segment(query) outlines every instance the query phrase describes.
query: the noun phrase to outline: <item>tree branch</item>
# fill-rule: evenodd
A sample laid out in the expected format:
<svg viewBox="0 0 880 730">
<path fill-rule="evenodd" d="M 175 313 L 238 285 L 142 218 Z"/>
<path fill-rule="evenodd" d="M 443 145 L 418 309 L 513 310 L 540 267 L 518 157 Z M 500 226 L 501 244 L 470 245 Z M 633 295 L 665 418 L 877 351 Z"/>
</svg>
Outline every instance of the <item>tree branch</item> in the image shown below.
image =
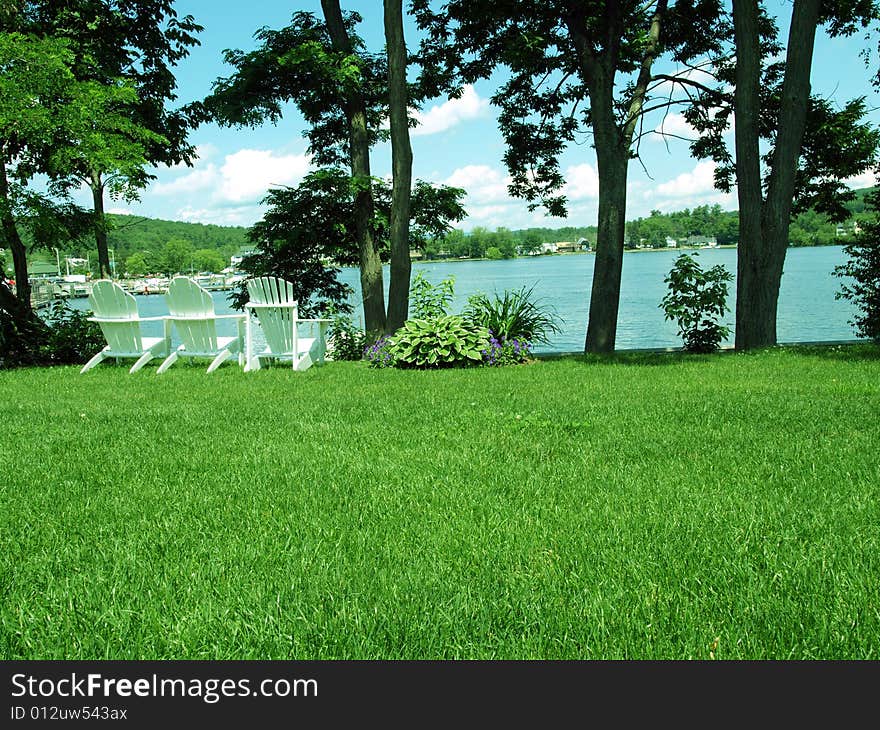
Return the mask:
<svg viewBox="0 0 880 730">
<path fill-rule="evenodd" d="M 654 80 L 668 81 L 674 84 L 679 84 L 693 87 L 701 91 L 711 97 L 715 97 L 718 101 L 730 103 L 732 100 L 729 95 L 707 86 L 699 82 L 669 74 L 655 74 L 651 79 Z"/>
</svg>

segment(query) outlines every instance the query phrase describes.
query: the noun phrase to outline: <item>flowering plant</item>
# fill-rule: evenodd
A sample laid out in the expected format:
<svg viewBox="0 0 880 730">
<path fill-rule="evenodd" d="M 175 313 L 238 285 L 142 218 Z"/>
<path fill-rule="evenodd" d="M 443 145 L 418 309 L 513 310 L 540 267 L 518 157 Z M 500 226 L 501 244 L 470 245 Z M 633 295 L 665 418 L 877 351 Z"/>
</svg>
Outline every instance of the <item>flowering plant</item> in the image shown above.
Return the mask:
<svg viewBox="0 0 880 730">
<path fill-rule="evenodd" d="M 395 366 L 395 358 L 390 350 L 391 340 L 387 335 L 383 335 L 370 345 L 364 349 L 363 355 L 371 367 L 382 368 Z"/>
<path fill-rule="evenodd" d="M 496 336 L 490 329 L 488 346 L 481 351 L 484 364 L 488 366 L 499 366 L 523 363 L 531 357 L 531 345 L 526 339 L 521 337 L 505 338 L 501 336 Z"/>
</svg>

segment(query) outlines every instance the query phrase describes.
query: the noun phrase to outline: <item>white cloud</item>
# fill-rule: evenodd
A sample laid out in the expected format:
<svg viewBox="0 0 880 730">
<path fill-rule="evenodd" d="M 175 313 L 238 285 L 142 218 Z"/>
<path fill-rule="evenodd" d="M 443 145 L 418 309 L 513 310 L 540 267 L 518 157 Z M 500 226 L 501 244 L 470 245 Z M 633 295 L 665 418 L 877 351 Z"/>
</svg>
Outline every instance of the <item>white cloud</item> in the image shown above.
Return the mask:
<svg viewBox="0 0 880 730">
<path fill-rule="evenodd" d="M 270 150 L 243 149 L 226 156 L 221 166 L 211 162 L 201 168 L 198 164 L 189 172 L 169 182 L 158 182 L 152 186 L 151 193 L 160 196 L 187 196 L 199 194 L 209 194 L 212 201 L 221 204 L 242 204 L 258 202 L 272 185 L 293 185 L 301 181 L 308 170 L 310 159 L 307 155 L 278 155 Z"/>
<path fill-rule="evenodd" d="M 257 204 L 237 207 L 227 208 L 198 208 L 187 206 L 177 211 L 175 220 L 230 226 L 249 226 L 262 217 L 264 210 Z"/>
<path fill-rule="evenodd" d="M 257 150 L 243 149 L 225 158 L 225 162 L 220 171 L 222 178 L 219 194 L 222 199 L 233 203 L 255 202 L 263 197 L 270 187 L 276 185 L 292 185 L 302 180 L 308 170 L 310 159 L 308 155 L 296 155 L 276 156 L 271 150 Z"/>
<path fill-rule="evenodd" d="M 218 147 L 211 143 L 204 143 L 196 146 L 196 153 L 197 159 L 204 160 L 209 160 L 215 157 L 219 151 Z"/>
<path fill-rule="evenodd" d="M 511 197 L 506 190 L 510 179 L 499 170 L 488 165 L 469 165 L 456 169 L 443 183 L 465 189 L 468 194 L 464 204 L 469 219 L 462 224 L 466 230 L 476 225 L 490 227 L 524 228 L 538 226 L 558 227 L 567 223 L 589 225 L 595 224 L 595 201 L 598 197 L 598 174 L 590 163 L 568 166 L 565 173 L 566 183 L 562 191 L 570 200 L 568 219 L 548 217 L 542 207 L 530 212 L 525 201 Z"/>
<path fill-rule="evenodd" d="M 468 210 L 469 218 L 473 220 L 492 223 L 497 227 L 501 225 L 500 221 L 509 219 L 510 206 L 505 204 L 499 205 L 478 205 L 473 207 Z"/>
<path fill-rule="evenodd" d="M 697 138 L 697 133 L 685 119 L 683 115 L 679 113 L 670 113 L 663 118 L 654 130 L 657 134 L 652 136 L 653 141 L 663 141 L 663 135 L 672 135 L 676 137 L 683 137 L 690 140 Z"/>
<path fill-rule="evenodd" d="M 855 189 L 870 187 L 872 187 L 878 184 L 878 177 L 876 173 L 870 170 L 855 176 L 847 179 L 843 182 L 849 187 Z"/>
<path fill-rule="evenodd" d="M 443 182 L 447 185 L 465 189 L 469 197 L 478 203 L 487 203 L 510 200 L 507 191 L 508 178 L 504 177 L 499 171 L 487 165 L 469 165 L 457 169 Z"/>
<path fill-rule="evenodd" d="M 568 167 L 565 174 L 566 182 L 562 192 L 569 200 L 593 199 L 598 198 L 599 190 L 599 180 L 597 171 L 592 165 L 585 163 Z"/>
<path fill-rule="evenodd" d="M 159 182 L 154 184 L 151 189 L 152 194 L 163 196 L 171 196 L 184 195 L 208 190 L 216 186 L 219 181 L 219 172 L 215 164 L 210 164 L 202 169 L 195 169 L 168 183 Z"/>
<path fill-rule="evenodd" d="M 421 136 L 434 134 L 445 131 L 465 120 L 480 117 L 487 113 L 489 105 L 488 100 L 480 98 L 472 85 L 466 85 L 461 97 L 457 99 L 451 99 L 432 107 L 424 112 L 415 112 L 414 116 L 419 125 L 411 131 L 411 136 Z"/>
<path fill-rule="evenodd" d="M 672 180 L 656 186 L 656 193 L 664 197 L 681 198 L 717 192 L 714 187 L 714 179 L 715 163 L 711 161 L 699 161 L 691 172 L 682 173 Z"/>
</svg>

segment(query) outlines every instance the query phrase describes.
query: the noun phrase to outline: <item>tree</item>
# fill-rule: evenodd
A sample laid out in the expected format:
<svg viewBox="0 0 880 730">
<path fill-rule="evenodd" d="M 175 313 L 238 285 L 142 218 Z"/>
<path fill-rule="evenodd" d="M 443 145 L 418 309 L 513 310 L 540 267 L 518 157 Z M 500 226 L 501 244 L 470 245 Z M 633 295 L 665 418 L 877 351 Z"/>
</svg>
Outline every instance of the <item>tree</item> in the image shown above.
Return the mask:
<svg viewBox="0 0 880 730">
<path fill-rule="evenodd" d="M 145 172 L 146 165 L 191 163 L 196 151 L 186 140 L 194 121 L 181 111 L 169 111 L 165 105 L 176 98 L 176 81 L 171 69 L 189 53 L 189 49 L 198 43 L 196 36 L 202 29 L 191 16 L 178 19 L 171 0 L 25 0 L 18 22 L 22 28 L 35 34 L 65 38 L 73 58 L 70 68 L 76 79 L 110 86 L 123 78 L 137 93 L 130 101 L 117 107 L 115 112 L 129 121 L 127 128 L 117 130 L 118 134 L 106 137 L 104 146 L 93 150 L 83 150 L 77 161 L 76 178 L 86 183 L 93 193 L 94 227 L 101 277 L 110 274 L 104 202 L 105 191 L 113 198 L 133 200 L 152 177 Z M 140 145 L 143 153 L 140 158 L 127 154 L 131 142 Z"/>
<path fill-rule="evenodd" d="M 734 0 L 733 11 L 735 53 L 718 64 L 716 74 L 720 82 L 735 85 L 733 104 L 723 102 L 715 113 L 707 114 L 705 100 L 685 112 L 685 117 L 702 135 L 692 148 L 697 156 L 713 158 L 717 162 L 716 185 L 730 191 L 735 176 L 739 201 L 739 229 L 736 322 L 736 349 L 746 350 L 775 344 L 778 296 L 792 216 L 812 207 L 838 221 L 848 216 L 844 203 L 855 196 L 841 181 L 872 168 L 879 139 L 877 130 L 861 121 L 867 109 L 863 99 L 854 99 L 835 112 L 828 100 L 810 96 L 810 76 L 815 38 L 819 26 L 825 24 L 830 35 L 848 35 L 878 20 L 878 5 L 871 0 L 843 3 L 823 3 L 818 0 L 794 0 L 784 63 L 773 60 L 782 52 L 777 27 L 757 0 Z M 735 120 L 735 163 L 722 138 L 732 116 Z M 710 94 L 722 102 L 730 100 L 717 89 Z M 762 156 L 762 143 L 770 149 Z"/>
<path fill-rule="evenodd" d="M 235 70 L 233 76 L 215 81 L 212 94 L 205 99 L 200 111 L 202 117 L 225 125 L 252 126 L 267 120 L 276 121 L 281 117 L 283 103 L 293 101 L 310 127 L 307 131 L 309 150 L 317 166 L 349 165 L 353 183 L 349 188 L 356 213 L 354 221 L 366 326 L 369 330 L 384 331 L 386 322 L 381 261 L 372 235 L 373 197 L 369 152 L 371 145 L 384 136 L 381 123 L 386 113 L 387 71 L 382 57 L 367 53 L 363 42 L 354 31 L 361 18 L 355 13 L 342 14 L 337 0 L 322 0 L 323 21 L 309 13 L 295 13 L 288 26 L 279 31 L 262 28 L 254 35 L 261 45 L 249 54 L 236 50 L 225 50 L 224 58 Z"/>
<path fill-rule="evenodd" d="M 514 240 L 508 236 L 504 236 L 499 238 L 497 245 L 498 250 L 501 252 L 503 258 L 507 259 L 516 258 L 516 248 Z"/>
<path fill-rule="evenodd" d="M 28 284 L 26 249 L 20 230 L 26 231 L 32 246 L 47 245 L 83 235 L 86 221 L 81 210 L 70 202 L 67 194 L 79 160 L 111 146 L 121 165 L 132 159 L 143 159 L 144 146 L 133 139 L 150 133 L 132 124 L 118 109 L 136 100 L 135 90 L 121 79 L 111 85 L 78 80 L 72 70 L 75 58 L 66 41 L 14 32 L 0 34 L 0 170 L 0 218 L 4 245 L 12 251 L 21 316 L 30 316 L 30 288 Z M 27 186 L 37 172 L 49 178 L 49 195 L 40 193 Z M 127 144 L 115 144 L 121 134 L 132 140 Z"/>
<path fill-rule="evenodd" d="M 180 239 L 173 239 L 165 243 L 162 253 L 163 268 L 169 274 L 181 273 L 189 271 L 194 265 L 193 247 L 188 241 Z"/>
<path fill-rule="evenodd" d="M 125 270 L 128 275 L 137 277 L 146 274 L 148 270 L 146 258 L 142 252 L 135 252 L 125 260 Z"/>
<path fill-rule="evenodd" d="M 530 231 L 522 239 L 520 244 L 522 253 L 527 255 L 541 251 L 541 237 L 536 232 Z"/>
<path fill-rule="evenodd" d="M 341 168 L 328 168 L 309 173 L 297 187 L 270 190 L 265 201 L 271 206 L 266 216 L 249 231 L 249 239 L 255 244 L 256 253 L 242 261 L 242 270 L 253 276 L 276 276 L 292 281 L 297 288 L 301 310 L 309 314 L 325 313 L 331 305 L 338 311 L 351 311 L 346 299 L 350 290 L 337 280 L 337 265 L 353 265 L 359 260 L 357 206 L 350 187 L 357 184 Z M 429 239 L 440 237 L 448 231 L 450 222 L 463 219 L 465 213 L 459 202 L 464 195 L 464 190 L 443 186 L 433 186 L 418 180 L 413 189 L 410 226 L 411 238 L 415 246 L 424 247 Z M 373 179 L 372 184 L 375 200 L 374 213 L 371 222 L 371 237 L 376 243 L 380 260 L 391 256 L 390 216 L 392 204 L 392 191 L 383 180 Z M 242 306 L 246 301 L 246 291 L 242 288 L 233 295 L 234 306 Z"/>
<path fill-rule="evenodd" d="M 227 266 L 226 260 L 216 249 L 198 249 L 192 253 L 193 266 L 196 270 L 217 273 Z"/>
<path fill-rule="evenodd" d="M 384 0 L 384 19 L 388 68 L 388 83 L 393 182 L 390 228 L 391 246 L 391 270 L 386 330 L 390 333 L 400 328 L 407 319 L 411 269 L 409 231 L 412 176 L 412 152 L 409 135 L 408 95 L 407 84 L 407 54 L 403 26 L 402 0 Z"/>
<path fill-rule="evenodd" d="M 859 310 L 851 323 L 860 336 L 872 339 L 880 345 L 880 187 L 876 187 L 869 197 L 868 204 L 873 206 L 875 213 L 874 218 L 863 223 L 861 232 L 844 246 L 844 250 L 848 258 L 845 264 L 835 268 L 834 274 L 844 279 L 841 290 L 836 296 L 853 302 Z"/>
<path fill-rule="evenodd" d="M 414 5 L 420 26 L 429 32 L 422 49 L 425 63 L 444 67 L 446 84 L 487 78 L 498 65 L 506 66 L 513 74 L 492 99 L 500 107 L 499 124 L 508 146 L 504 158 L 512 178 L 510 193 L 528 200 L 531 208 L 543 203 L 552 215 L 565 215 L 565 199 L 558 192 L 565 182 L 559 168 L 559 155 L 581 133 L 592 132 L 600 181 L 597 246 L 585 350 L 592 353 L 614 350 L 622 271 L 628 162 L 637 153 L 642 115 L 675 102 L 667 98 L 651 104 L 652 82 L 662 79 L 683 87 L 687 77 L 652 73 L 655 60 L 666 52 L 685 65 L 716 50 L 727 28 L 720 3 L 708 0 L 675 3 L 671 8 L 666 0 L 583 3 L 573 0 L 495 2 L 466 0 L 449 0 L 438 13 L 431 10 L 429 0 L 415 0 Z"/>
</svg>

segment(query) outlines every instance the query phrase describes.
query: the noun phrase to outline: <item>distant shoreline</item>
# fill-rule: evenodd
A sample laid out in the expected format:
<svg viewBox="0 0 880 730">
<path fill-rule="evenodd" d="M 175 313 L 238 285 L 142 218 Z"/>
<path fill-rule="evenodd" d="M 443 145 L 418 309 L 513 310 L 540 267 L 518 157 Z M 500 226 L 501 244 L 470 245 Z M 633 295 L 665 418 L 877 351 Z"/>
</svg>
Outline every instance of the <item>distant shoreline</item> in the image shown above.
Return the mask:
<svg viewBox="0 0 880 730">
<path fill-rule="evenodd" d="M 421 258 L 413 258 L 411 263 L 445 263 L 483 261 L 496 261 L 526 259 L 539 259 L 547 257 L 595 254 L 595 249 L 586 251 L 578 251 L 559 253 L 545 253 L 533 255 L 520 255 L 506 259 L 490 259 L 486 257 L 454 257 L 429 259 Z M 724 244 L 715 246 L 680 246 L 672 247 L 624 249 L 624 253 L 637 253 L 683 251 L 695 251 L 727 249 L 738 249 L 738 244 Z M 817 243 L 810 246 L 795 246 L 790 244 L 788 249 L 802 249 L 843 246 L 845 242 L 836 241 L 827 243 Z"/>
<path fill-rule="evenodd" d="M 486 261 L 509 261 L 523 259 L 541 259 L 546 257 L 596 254 L 594 249 L 581 251 L 545 253 L 533 255 L 520 255 L 505 259 L 492 259 L 485 257 L 452 257 L 428 259 L 422 258 L 413 258 L 411 263 L 440 263 Z M 696 251 L 710 249 L 737 249 L 737 244 L 728 244 L 711 247 L 703 246 L 684 246 L 656 248 L 624 249 L 624 253 L 637 253 L 667 251 Z M 839 245 L 837 244 L 822 244 L 826 245 Z"/>
</svg>

